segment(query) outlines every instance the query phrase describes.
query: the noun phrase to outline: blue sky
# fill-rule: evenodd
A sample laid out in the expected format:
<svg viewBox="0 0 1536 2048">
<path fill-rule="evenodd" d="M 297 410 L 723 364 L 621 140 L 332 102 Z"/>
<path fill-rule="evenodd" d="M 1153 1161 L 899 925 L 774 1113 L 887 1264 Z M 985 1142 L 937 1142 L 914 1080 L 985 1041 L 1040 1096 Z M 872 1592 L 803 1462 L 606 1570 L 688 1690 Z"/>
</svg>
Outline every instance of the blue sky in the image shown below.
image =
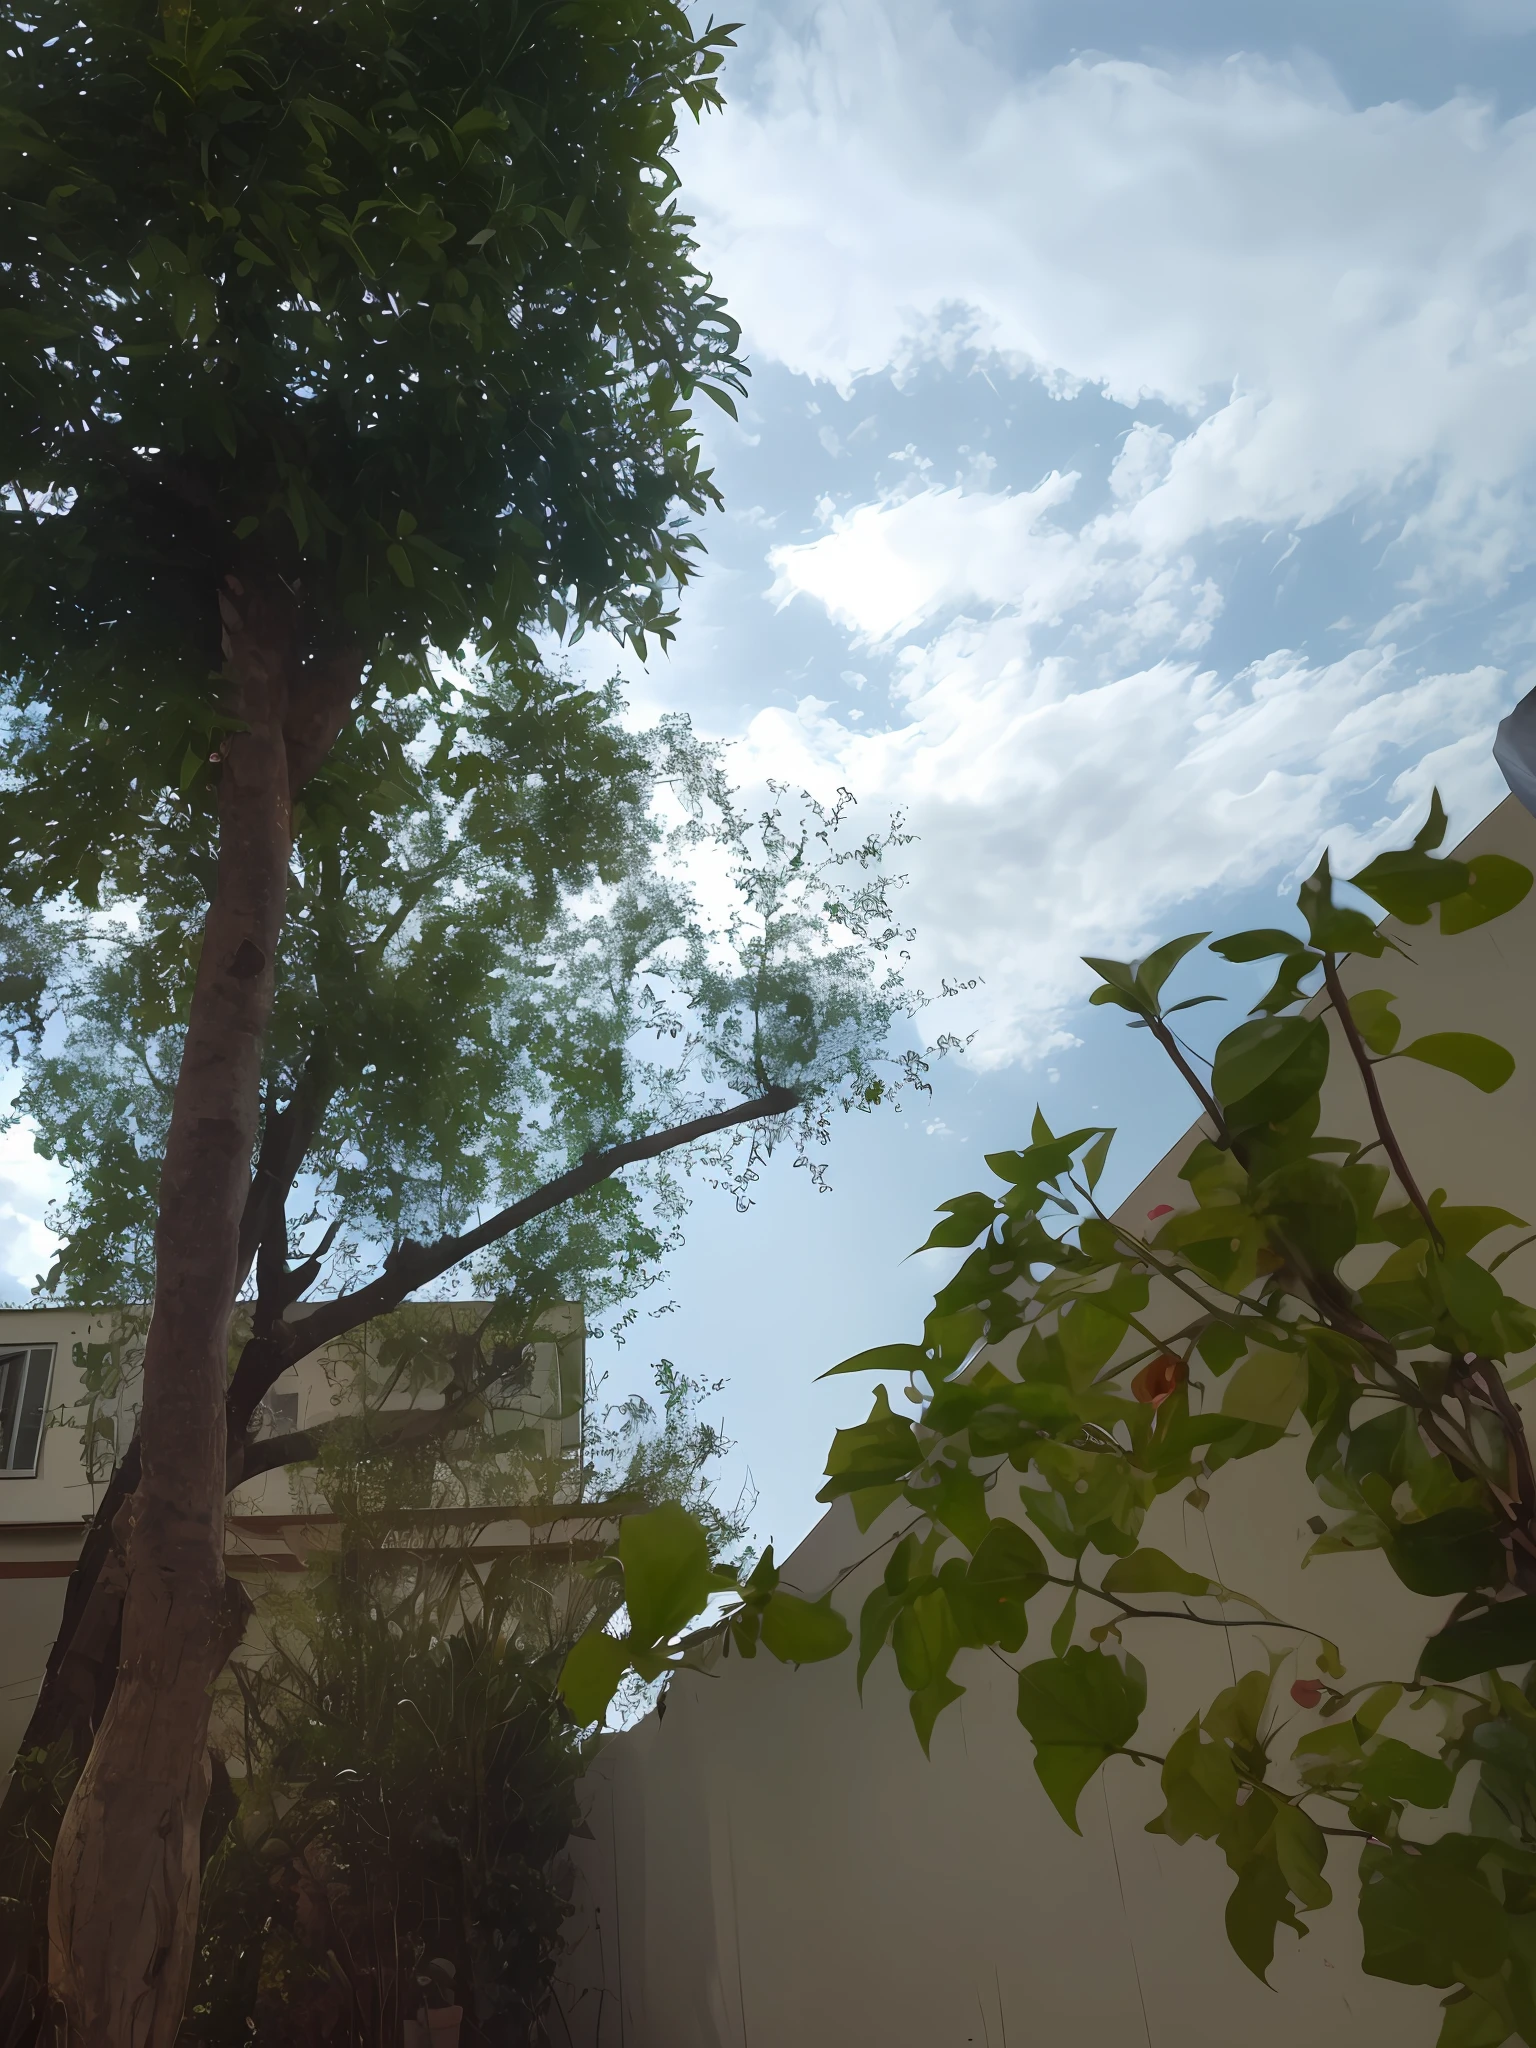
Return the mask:
<svg viewBox="0 0 1536 2048">
<path fill-rule="evenodd" d="M 1189 1119 L 1147 1044 L 1086 1007 L 1081 951 L 1131 954 L 1176 931 L 1268 918 L 1328 840 L 1350 861 L 1416 819 L 1436 781 L 1463 829 L 1502 793 L 1488 753 L 1494 722 L 1530 687 L 1536 612 L 1536 0 L 973 0 L 747 0 L 723 114 L 686 137 L 680 164 L 706 259 L 743 326 L 754 379 L 739 422 L 704 422 L 727 510 L 707 524 L 708 558 L 671 657 L 623 669 L 638 716 L 677 708 L 734 745 L 737 777 L 852 787 L 867 813 L 904 808 L 920 837 L 907 858 L 921 981 L 984 977 L 980 991 L 935 1022 L 976 1035 L 970 1056 L 936 1071 L 933 1098 L 838 1131 L 828 1196 L 784 1167 L 745 1218 L 702 1197 L 665 1295 L 677 1302 L 609 1362 L 625 1387 L 658 1352 L 726 1387 L 713 1404 L 739 1441 L 726 1484 L 754 1475 L 759 1535 L 787 1544 L 806 1529 L 830 1431 L 868 1399 L 862 1384 L 813 1378 L 854 1348 L 914 1333 L 941 1261 L 905 1259 L 937 1200 L 985 1181 L 981 1153 L 1017 1141 L 1039 1096 L 1053 1122 L 1110 1121 L 1123 1130 L 1116 1186 L 1130 1186 Z M 17 1131 L 0 1151 L 0 1265 L 24 1286 L 40 1260 L 46 1179 Z"/>
<path fill-rule="evenodd" d="M 906 1259 L 939 1199 L 986 1181 L 981 1154 L 1019 1139 L 1038 1095 L 1054 1123 L 1108 1120 L 1121 1128 L 1117 1187 L 1130 1186 L 1189 1120 L 1147 1041 L 1086 1008 L 1081 951 L 1130 954 L 1175 931 L 1271 918 L 1329 840 L 1348 862 L 1416 821 L 1435 782 L 1465 829 L 1503 793 L 1488 752 L 1495 721 L 1532 684 L 1536 273 L 1536 0 L 1241 4 L 1234 0 L 986 0 L 946 9 L 922 0 L 750 5 L 726 79 L 728 111 L 688 138 L 681 165 L 707 259 L 743 326 L 755 377 L 739 423 L 706 423 L 725 502 L 674 653 L 629 682 L 640 708 L 681 708 L 736 745 L 737 773 L 852 787 L 867 810 L 906 809 L 920 838 L 908 857 L 920 979 L 985 978 L 949 1021 L 977 1035 L 971 1058 L 937 1071 L 932 1101 L 839 1131 L 827 1197 L 784 1170 L 746 1218 L 701 1203 L 667 1292 L 678 1308 L 642 1329 L 619 1367 L 624 1380 L 654 1350 L 727 1385 L 717 1402 L 760 1489 L 758 1531 L 785 1544 L 808 1526 L 829 1433 L 868 1400 L 862 1382 L 812 1380 L 850 1350 L 913 1333 L 946 1259 Z"/>
</svg>

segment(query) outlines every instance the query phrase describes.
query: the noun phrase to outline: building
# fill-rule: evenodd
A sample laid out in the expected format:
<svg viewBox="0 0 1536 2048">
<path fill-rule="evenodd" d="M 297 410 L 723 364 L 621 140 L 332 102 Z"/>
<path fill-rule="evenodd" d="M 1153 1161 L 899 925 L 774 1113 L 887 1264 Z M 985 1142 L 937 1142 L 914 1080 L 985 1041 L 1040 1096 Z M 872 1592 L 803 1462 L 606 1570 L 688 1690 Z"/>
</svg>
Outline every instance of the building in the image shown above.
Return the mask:
<svg viewBox="0 0 1536 2048">
<path fill-rule="evenodd" d="M 925 1762 L 887 1652 L 856 1694 L 852 1656 L 796 1671 L 763 1656 L 673 1678 L 666 1712 L 609 1741 L 585 1784 L 589 1839 L 572 1846 L 582 1873 L 560 2001 L 571 2041 L 583 2048 L 1028 2048 L 1295 2048 L 1430 2047 L 1441 2024 L 1434 1992 L 1363 1976 L 1347 1843 L 1330 1860 L 1335 1897 L 1302 1943 L 1283 1933 L 1267 1991 L 1228 1949 L 1221 1919 L 1232 1881 L 1216 1848 L 1146 1834 L 1162 1802 L 1157 1773 L 1117 1760 L 1081 1798 L 1082 1838 L 1068 1833 L 1034 1777 L 1031 1745 L 1016 1721 L 1013 1672 L 979 1655 L 956 1670 L 969 1692 L 940 1719 Z M 1476 1030 L 1501 1041 L 1517 1058 L 1515 1078 L 1490 1098 L 1430 1069 L 1392 1070 L 1392 1114 L 1426 1186 L 1536 1217 L 1536 891 L 1510 917 L 1450 940 L 1428 927 L 1405 932 L 1415 958 L 1345 963 L 1346 986 L 1396 990 L 1407 1039 L 1429 1030 Z M 1406 1593 L 1379 1554 L 1323 1558 L 1301 1571 L 1315 1501 L 1297 1449 L 1289 1464 L 1278 1452 L 1219 1473 L 1203 1516 L 1164 1496 L 1149 1516 L 1142 1540 L 1350 1647 L 1351 1680 L 1409 1675 L 1423 1637 L 1444 1612 Z M 1219 1688 L 1264 1658 L 1258 1640 L 1240 1629 L 1145 1629 L 1134 1645 L 1150 1676 L 1144 1740 L 1158 1751 Z M 861 1536 L 846 1502 L 837 1502 L 783 1566 L 787 1583 L 813 1598 L 848 1571 L 835 1602 L 853 1620 L 880 1571 L 883 1521 Z M 1505 853 L 1536 870 L 1536 821 L 1511 797 L 1457 851 Z M 1193 1129 L 1125 1200 L 1120 1213 L 1133 1220 L 1188 1197 L 1176 1177 Z M 1339 1130 L 1360 1128 L 1354 1068 L 1335 1058 L 1328 1083 Z M 1536 1249 L 1522 1250 L 1501 1273 L 1512 1294 L 1536 1302 Z M 1129 1041 L 1125 1087 L 1133 1086 L 1141 1038 Z M 912 1336 L 873 1322 L 868 1343 Z"/>
<path fill-rule="evenodd" d="M 131 1438 L 138 1410 L 142 1311 L 102 1317 L 64 1308 L 0 1309 L 0 1639 L 0 1769 L 8 1769 L 27 1722 L 62 1611 L 65 1586 L 117 1456 Z M 591 1530 L 574 1537 L 559 1501 L 561 1478 L 580 1459 L 585 1393 L 585 1331 L 579 1304 L 562 1304 L 544 1319 L 549 1332 L 479 1425 L 498 1441 L 518 1441 L 527 1469 L 546 1485 L 539 1500 L 515 1513 L 469 1502 L 414 1519 L 461 1524 L 476 1559 L 550 1544 L 602 1547 Z M 260 1435 L 274 1436 L 332 1421 L 370 1398 L 389 1410 L 438 1405 L 438 1397 L 418 1384 L 445 1341 L 479 1326 L 488 1304 L 446 1303 L 412 1306 L 301 1361 L 277 1382 L 257 1415 Z M 339 1543 L 338 1517 L 323 1510 L 302 1467 L 264 1474 L 232 1494 L 226 1530 L 226 1568 L 254 1587 L 302 1570 L 306 1556 Z M 392 1540 L 409 1546 L 411 1516 L 400 1516 Z"/>
</svg>

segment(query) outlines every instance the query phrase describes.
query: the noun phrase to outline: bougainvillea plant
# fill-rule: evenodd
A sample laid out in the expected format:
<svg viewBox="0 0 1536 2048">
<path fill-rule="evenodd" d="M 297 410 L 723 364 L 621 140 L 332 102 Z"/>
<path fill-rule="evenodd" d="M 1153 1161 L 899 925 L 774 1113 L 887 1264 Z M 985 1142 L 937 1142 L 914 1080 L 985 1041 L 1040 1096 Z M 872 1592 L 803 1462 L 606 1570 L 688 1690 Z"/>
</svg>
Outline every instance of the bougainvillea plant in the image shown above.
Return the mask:
<svg viewBox="0 0 1536 2048">
<path fill-rule="evenodd" d="M 1439 2048 L 1536 2042 L 1536 1479 L 1514 1388 L 1535 1372 L 1536 1314 L 1504 1291 L 1499 1269 L 1530 1237 L 1509 1211 L 1425 1194 L 1388 1114 L 1377 1069 L 1404 1058 L 1447 1070 L 1491 1094 L 1514 1072 L 1508 1051 L 1473 1032 L 1435 1032 L 1404 1043 L 1389 991 L 1344 991 L 1340 962 L 1409 950 L 1413 925 L 1462 934 L 1516 907 L 1532 875 L 1504 856 L 1441 857 L 1446 820 L 1438 798 L 1411 848 L 1380 855 L 1350 882 L 1398 922 L 1398 937 L 1336 899 L 1327 856 L 1299 893 L 1304 931 L 1248 930 L 1209 945 L 1227 963 L 1276 962 L 1275 982 L 1216 1050 L 1207 1077 L 1171 1019 L 1209 994 L 1164 1005 L 1164 985 L 1208 934 L 1173 939 L 1136 965 L 1096 959 L 1094 1002 L 1118 1007 L 1157 1041 L 1197 1097 L 1200 1131 L 1178 1172 L 1188 1194 L 1135 1226 L 1107 1213 L 1097 1197 L 1112 1134 L 1097 1128 L 1056 1136 L 1038 1114 L 1029 1146 L 988 1157 L 1002 1188 L 949 1201 L 926 1248 L 973 1248 L 936 1299 L 919 1343 L 878 1346 L 834 1369 L 900 1375 L 918 1412 L 896 1413 L 882 1385 L 866 1422 L 836 1434 L 822 1500 L 848 1496 L 861 1528 L 890 1528 L 883 1574 L 858 1617 L 858 1681 L 889 1644 L 925 1749 L 938 1716 L 961 1694 L 966 1653 L 1008 1658 L 1040 1782 L 1070 1827 L 1085 1785 L 1114 1757 L 1159 1769 L 1165 1801 L 1153 1832 L 1214 1843 L 1232 1870 L 1226 1932 L 1243 1963 L 1265 1978 L 1278 1934 L 1330 1902 L 1329 1846 L 1356 1847 L 1365 1971 L 1445 1993 Z M 1307 1441 L 1305 1471 L 1318 1497 L 1310 1554 L 1379 1550 L 1407 1591 L 1433 1604 L 1411 1669 L 1346 1671 L 1347 1655 L 1139 1540 L 1149 1507 L 1174 1490 L 1199 1511 L 1222 1469 L 1286 1442 Z M 1236 1615 L 1242 1632 L 1274 1630 L 1275 1652 L 1197 1712 L 1163 1755 L 1138 1742 L 1148 1680 L 1123 1636 L 1146 1618 L 1206 1625 Z M 626 1527 L 632 1639 L 590 1637 L 576 1647 L 564 1684 L 576 1713 L 596 1720 L 624 1664 L 655 1672 L 697 1655 L 683 1628 L 707 1604 L 701 1571 L 665 1613 L 636 1547 L 649 1516 Z M 848 1634 L 828 1600 L 785 1608 L 770 1566 L 713 1628 L 796 1661 L 838 1654 Z M 1323 1129 L 1321 1091 L 1340 1060 L 1357 1074 L 1363 1128 L 1343 1137 Z M 1021 1654 L 1042 1622 L 1049 1654 Z"/>
</svg>

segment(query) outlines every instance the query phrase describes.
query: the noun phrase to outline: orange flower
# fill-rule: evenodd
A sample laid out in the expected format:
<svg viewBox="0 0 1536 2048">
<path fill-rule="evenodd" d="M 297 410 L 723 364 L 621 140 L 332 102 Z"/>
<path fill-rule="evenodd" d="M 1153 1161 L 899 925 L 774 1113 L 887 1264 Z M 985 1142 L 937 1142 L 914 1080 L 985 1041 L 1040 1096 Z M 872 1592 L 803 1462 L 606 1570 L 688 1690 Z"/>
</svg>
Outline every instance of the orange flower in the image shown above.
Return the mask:
<svg viewBox="0 0 1536 2048">
<path fill-rule="evenodd" d="M 1156 1407 L 1168 1398 L 1188 1377 L 1188 1366 L 1183 1360 L 1170 1353 L 1165 1353 L 1151 1361 L 1134 1377 L 1130 1387 L 1134 1398 L 1141 1403 Z"/>
</svg>

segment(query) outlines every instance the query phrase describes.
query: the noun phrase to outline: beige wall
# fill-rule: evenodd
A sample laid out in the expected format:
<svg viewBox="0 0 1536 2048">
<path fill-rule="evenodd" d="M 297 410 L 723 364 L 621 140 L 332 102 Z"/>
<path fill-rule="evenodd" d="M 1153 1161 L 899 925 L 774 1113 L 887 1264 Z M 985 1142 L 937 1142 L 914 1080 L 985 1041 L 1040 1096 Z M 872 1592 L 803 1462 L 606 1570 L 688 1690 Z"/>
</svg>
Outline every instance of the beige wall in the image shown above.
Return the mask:
<svg viewBox="0 0 1536 2048">
<path fill-rule="evenodd" d="M 1220 1914 L 1231 1883 L 1218 1851 L 1197 1841 L 1182 1849 L 1143 1830 L 1161 1803 L 1155 1774 L 1119 1760 L 1083 1794 L 1081 1840 L 1067 1833 L 1034 1779 L 1031 1745 L 1014 1717 L 1014 1679 L 999 1661 L 976 1653 L 955 1668 L 968 1694 L 938 1722 L 931 1763 L 923 1761 L 887 1651 L 857 1699 L 851 1659 L 794 1673 L 764 1656 L 674 1680 L 666 1713 L 609 1742 L 586 1783 L 591 1840 L 575 1845 L 579 1884 L 560 2001 L 580 2048 L 1079 2048 L 1376 2048 L 1430 2048 L 1439 2026 L 1435 1995 L 1362 1975 L 1349 1854 L 1334 1857 L 1335 1906 L 1312 1917 L 1305 1942 L 1281 1932 L 1270 1993 L 1226 1949 Z M 1429 1029 L 1478 1029 L 1506 1043 L 1519 1062 L 1515 1079 L 1491 1099 L 1434 1070 L 1399 1062 L 1381 1071 L 1382 1089 L 1426 1186 L 1536 1216 L 1536 894 L 1509 919 L 1454 939 L 1400 931 L 1416 961 L 1352 962 L 1348 985 L 1398 989 L 1406 1040 Z M 1168 1497 L 1149 1516 L 1144 1538 L 1344 1644 L 1352 1681 L 1403 1674 L 1448 1603 L 1414 1600 L 1375 1555 L 1300 1564 L 1315 1503 L 1296 1448 L 1219 1472 L 1205 1516 Z M 1142 1736 L 1157 1751 L 1219 1687 L 1263 1657 L 1250 1633 L 1147 1623 L 1129 1644 L 1148 1666 L 1151 1696 Z M 840 1503 L 789 1560 L 787 1578 L 812 1594 L 878 1543 L 887 1523 L 862 1536 Z M 1510 799 L 1466 843 L 1536 864 L 1536 823 Z M 1188 1196 L 1175 1175 L 1188 1138 L 1128 1198 L 1122 1213 L 1139 1221 L 1156 1202 Z M 1357 1082 L 1336 1060 L 1324 1119 L 1333 1129 L 1362 1130 Z M 837 1599 L 850 1620 L 881 1569 L 878 1558 L 851 1573 Z M 1536 1300 L 1536 1258 L 1523 1252 L 1503 1270 L 1510 1291 Z M 1127 1040 L 1126 1072 L 1107 1087 L 1134 1088 L 1146 1041 Z M 872 1309 L 870 1343 L 916 1334 L 884 1327 Z"/>
<path fill-rule="evenodd" d="M 84 1454 L 84 1386 L 75 1348 L 109 1339 L 110 1320 L 67 1309 L 0 1310 L 0 1350 L 46 1344 L 55 1347 L 47 1417 L 35 1476 L 0 1474 L 0 1772 L 9 1771 L 58 1628 L 68 1576 L 104 1486 L 90 1477 Z M 279 1470 L 234 1491 L 226 1546 L 230 1569 L 259 1584 L 273 1568 L 298 1571 L 307 1552 L 334 1539 L 334 1530 L 290 1519 L 313 1506 L 300 1474 Z M 543 1427 L 548 1454 L 580 1446 L 584 1389 L 584 1327 L 579 1304 L 562 1304 L 550 1313 L 551 1341 L 536 1344 L 534 1379 L 524 1396 L 502 1412 L 505 1419 Z M 297 1397 L 297 1426 L 320 1424 L 345 1409 L 354 1356 L 342 1346 L 304 1360 L 281 1377 L 272 1391 Z M 130 1372 L 115 1408 L 120 1443 L 126 1448 L 138 1410 L 138 1379 Z M 496 1525 L 481 1532 L 479 1540 L 519 1546 L 533 1539 L 528 1525 Z M 487 1304 L 444 1304 L 441 1312 L 477 1319 Z"/>
</svg>

